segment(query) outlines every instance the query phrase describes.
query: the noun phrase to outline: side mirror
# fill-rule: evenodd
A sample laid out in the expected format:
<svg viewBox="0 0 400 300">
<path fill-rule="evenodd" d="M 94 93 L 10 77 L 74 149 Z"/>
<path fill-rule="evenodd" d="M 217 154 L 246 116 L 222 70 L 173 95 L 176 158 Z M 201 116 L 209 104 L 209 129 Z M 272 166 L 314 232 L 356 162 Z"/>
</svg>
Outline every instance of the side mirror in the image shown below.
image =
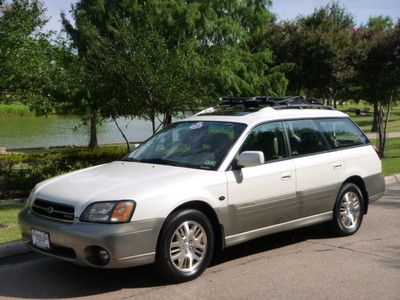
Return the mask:
<svg viewBox="0 0 400 300">
<path fill-rule="evenodd" d="M 265 160 L 263 151 L 243 151 L 239 156 L 236 162 L 236 165 L 243 168 L 256 166 L 264 164 Z"/>
</svg>

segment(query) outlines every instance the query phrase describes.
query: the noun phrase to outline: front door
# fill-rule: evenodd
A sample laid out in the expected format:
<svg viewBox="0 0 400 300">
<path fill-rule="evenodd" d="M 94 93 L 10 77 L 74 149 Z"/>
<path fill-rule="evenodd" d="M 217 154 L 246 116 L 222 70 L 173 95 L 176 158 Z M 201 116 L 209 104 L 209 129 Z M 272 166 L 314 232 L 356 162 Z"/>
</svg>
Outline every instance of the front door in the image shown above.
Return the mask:
<svg viewBox="0 0 400 300">
<path fill-rule="evenodd" d="M 230 217 L 230 226 L 226 230 L 226 235 L 232 235 L 289 221 L 298 218 L 299 209 L 296 197 L 295 185 L 296 183 L 294 163 L 288 157 L 287 147 L 285 143 L 284 131 L 282 122 L 272 122 L 259 125 L 253 129 L 241 148 L 240 153 L 244 151 L 263 151 L 265 159 L 265 164 L 253 167 L 242 168 L 238 170 L 231 170 L 226 172 L 228 187 L 228 201 Z"/>
</svg>

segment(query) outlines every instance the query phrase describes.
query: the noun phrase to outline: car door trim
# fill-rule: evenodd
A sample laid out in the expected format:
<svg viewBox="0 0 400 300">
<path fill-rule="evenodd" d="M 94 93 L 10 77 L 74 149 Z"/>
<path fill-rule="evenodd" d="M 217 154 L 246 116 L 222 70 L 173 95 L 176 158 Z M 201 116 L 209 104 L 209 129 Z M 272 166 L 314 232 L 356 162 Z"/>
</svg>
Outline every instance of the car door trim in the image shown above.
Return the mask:
<svg viewBox="0 0 400 300">
<path fill-rule="evenodd" d="M 266 235 L 284 231 L 291 230 L 331 220 L 333 219 L 333 211 L 323 213 L 303 218 L 290 221 L 283 223 L 270 226 L 249 231 L 225 237 L 226 245 L 227 247 L 231 246 L 253 239 Z"/>
</svg>

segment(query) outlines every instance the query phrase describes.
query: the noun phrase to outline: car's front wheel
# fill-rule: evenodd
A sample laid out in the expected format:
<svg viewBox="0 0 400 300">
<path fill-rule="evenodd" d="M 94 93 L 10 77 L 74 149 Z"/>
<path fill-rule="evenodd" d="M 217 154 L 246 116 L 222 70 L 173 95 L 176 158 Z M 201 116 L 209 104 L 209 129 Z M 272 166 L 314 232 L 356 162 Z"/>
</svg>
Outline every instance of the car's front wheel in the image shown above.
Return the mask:
<svg viewBox="0 0 400 300">
<path fill-rule="evenodd" d="M 358 186 L 352 183 L 346 183 L 341 189 L 338 195 L 334 210 L 333 227 L 335 231 L 338 235 L 343 236 L 354 234 L 360 227 L 362 222 L 364 211 L 364 202 L 363 195 Z"/>
<path fill-rule="evenodd" d="M 214 235 L 212 227 L 208 217 L 198 210 L 190 209 L 185 209 L 174 212 L 166 221 L 160 233 L 156 258 L 156 266 L 161 275 L 167 280 L 173 282 L 181 282 L 191 280 L 199 276 L 209 264 L 211 260 L 214 248 Z"/>
</svg>

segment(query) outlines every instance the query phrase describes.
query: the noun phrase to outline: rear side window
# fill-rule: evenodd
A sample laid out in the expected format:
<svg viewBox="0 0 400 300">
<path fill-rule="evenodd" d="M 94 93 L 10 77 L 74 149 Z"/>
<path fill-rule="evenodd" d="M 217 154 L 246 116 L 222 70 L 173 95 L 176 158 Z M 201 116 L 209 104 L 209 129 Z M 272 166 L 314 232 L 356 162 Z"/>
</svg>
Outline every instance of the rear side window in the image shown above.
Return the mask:
<svg viewBox="0 0 400 300">
<path fill-rule="evenodd" d="M 304 155 L 309 154 L 321 152 L 329 149 L 329 148 L 313 121 L 309 120 L 295 120 L 291 121 L 286 121 L 289 141 L 291 148 L 292 156 Z"/>
<path fill-rule="evenodd" d="M 348 119 L 324 119 L 315 121 L 319 124 L 323 131 L 325 136 L 334 148 L 340 148 L 353 146 L 365 144 L 367 141 L 365 137 L 359 129 Z"/>
<path fill-rule="evenodd" d="M 265 161 L 271 161 L 287 157 L 284 135 L 284 130 L 281 122 L 272 122 L 270 123 L 263 124 L 254 128 L 246 140 L 242 147 L 241 152 L 246 151 L 261 151 L 264 153 Z"/>
</svg>

